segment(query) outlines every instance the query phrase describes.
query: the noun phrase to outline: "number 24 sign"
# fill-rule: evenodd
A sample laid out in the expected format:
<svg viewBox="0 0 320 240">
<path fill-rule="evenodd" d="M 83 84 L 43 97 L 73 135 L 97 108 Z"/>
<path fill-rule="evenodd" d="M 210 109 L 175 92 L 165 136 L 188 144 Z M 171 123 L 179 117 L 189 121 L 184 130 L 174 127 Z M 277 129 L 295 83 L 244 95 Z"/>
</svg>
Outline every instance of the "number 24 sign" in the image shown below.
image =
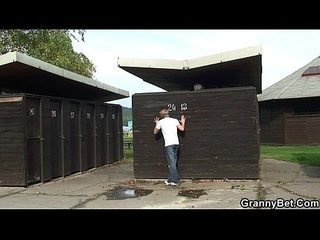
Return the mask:
<svg viewBox="0 0 320 240">
<path fill-rule="evenodd" d="M 168 104 L 168 110 L 171 111 L 175 111 L 177 110 L 177 106 L 174 104 Z M 180 110 L 183 111 L 188 109 L 187 103 L 182 103 L 177 105 L 180 105 Z"/>
</svg>

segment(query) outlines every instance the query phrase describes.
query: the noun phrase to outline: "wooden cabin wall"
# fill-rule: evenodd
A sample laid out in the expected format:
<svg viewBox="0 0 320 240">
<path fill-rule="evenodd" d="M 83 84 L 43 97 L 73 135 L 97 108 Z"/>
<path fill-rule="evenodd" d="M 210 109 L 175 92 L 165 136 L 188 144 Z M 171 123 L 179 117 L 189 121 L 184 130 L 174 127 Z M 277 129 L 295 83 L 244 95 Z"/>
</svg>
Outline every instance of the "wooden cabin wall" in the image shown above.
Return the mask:
<svg viewBox="0 0 320 240">
<path fill-rule="evenodd" d="M 122 106 L 115 104 L 109 104 L 79 100 L 75 100 L 44 96 L 25 94 L 13 95 L 0 95 L 0 186 L 26 186 L 40 182 L 46 182 L 56 178 L 63 177 L 107 164 L 115 162 L 123 159 L 122 116 Z"/>
<path fill-rule="evenodd" d="M 179 172 L 181 178 L 217 178 L 254 179 L 259 178 L 259 160 L 260 156 L 259 135 L 258 131 L 259 125 L 258 107 L 255 88 L 251 87 L 226 88 L 206 90 L 191 92 L 192 91 L 139 94 L 133 94 L 134 160 L 134 173 L 136 178 L 167 178 L 167 165 L 164 153 L 164 143 L 161 134 L 155 136 L 153 132 L 154 124 L 153 119 L 159 115 L 159 111 L 164 108 L 169 108 L 171 116 L 179 119 L 181 114 L 186 114 L 186 130 L 179 133 L 181 145 L 179 160 Z"/>
</svg>

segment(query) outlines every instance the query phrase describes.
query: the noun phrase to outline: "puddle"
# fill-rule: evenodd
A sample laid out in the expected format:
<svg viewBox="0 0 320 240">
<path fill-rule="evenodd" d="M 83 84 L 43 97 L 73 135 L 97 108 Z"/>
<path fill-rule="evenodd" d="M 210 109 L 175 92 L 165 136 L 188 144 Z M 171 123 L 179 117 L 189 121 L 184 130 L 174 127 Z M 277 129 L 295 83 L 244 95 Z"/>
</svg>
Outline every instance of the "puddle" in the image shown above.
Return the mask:
<svg viewBox="0 0 320 240">
<path fill-rule="evenodd" d="M 178 196 L 182 196 L 192 198 L 198 198 L 203 195 L 207 195 L 207 193 L 202 189 L 198 189 L 200 190 L 182 190 L 178 192 Z"/>
<path fill-rule="evenodd" d="M 118 186 L 110 190 L 106 193 L 107 199 L 108 200 L 119 200 L 131 198 L 135 198 L 145 196 L 150 194 L 154 191 L 153 190 L 143 189 L 139 188 L 127 187 Z"/>
</svg>

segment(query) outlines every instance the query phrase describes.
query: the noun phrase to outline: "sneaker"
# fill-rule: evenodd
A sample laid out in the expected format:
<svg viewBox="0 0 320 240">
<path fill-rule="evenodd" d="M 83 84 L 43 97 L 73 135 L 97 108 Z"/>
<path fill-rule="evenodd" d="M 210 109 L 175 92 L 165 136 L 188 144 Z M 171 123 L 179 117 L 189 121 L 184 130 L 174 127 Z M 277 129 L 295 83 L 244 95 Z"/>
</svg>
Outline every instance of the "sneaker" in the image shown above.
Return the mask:
<svg viewBox="0 0 320 240">
<path fill-rule="evenodd" d="M 170 182 L 170 185 L 173 186 L 179 186 L 180 184 L 181 183 Z"/>
<path fill-rule="evenodd" d="M 164 182 L 166 186 L 170 186 L 168 185 L 175 186 L 179 186 L 180 184 L 181 183 L 170 182 L 167 180 L 164 181 Z"/>
<path fill-rule="evenodd" d="M 167 180 L 164 181 L 164 182 L 166 186 L 171 185 L 171 184 L 172 183 Z"/>
</svg>

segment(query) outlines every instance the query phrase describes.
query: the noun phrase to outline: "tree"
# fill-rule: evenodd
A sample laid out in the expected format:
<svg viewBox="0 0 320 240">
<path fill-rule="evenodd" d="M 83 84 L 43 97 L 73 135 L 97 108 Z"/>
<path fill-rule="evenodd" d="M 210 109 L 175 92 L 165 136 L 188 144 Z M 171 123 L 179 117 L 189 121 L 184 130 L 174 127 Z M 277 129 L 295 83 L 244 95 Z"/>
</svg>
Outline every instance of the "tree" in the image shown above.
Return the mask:
<svg viewBox="0 0 320 240">
<path fill-rule="evenodd" d="M 85 30 L 74 31 L 66 30 L 40 29 L 42 30 L 0 30 L 0 54 L 4 54 L 11 51 L 18 51 L 39 59 L 52 64 L 79 74 L 92 78 L 96 70 L 94 64 L 82 53 L 75 52 L 72 45 L 72 38 L 80 42 L 79 37 L 84 41 Z"/>
<path fill-rule="evenodd" d="M 132 108 L 122 107 L 122 112 L 123 126 L 127 126 L 128 122 L 128 121 L 132 121 Z"/>
</svg>

